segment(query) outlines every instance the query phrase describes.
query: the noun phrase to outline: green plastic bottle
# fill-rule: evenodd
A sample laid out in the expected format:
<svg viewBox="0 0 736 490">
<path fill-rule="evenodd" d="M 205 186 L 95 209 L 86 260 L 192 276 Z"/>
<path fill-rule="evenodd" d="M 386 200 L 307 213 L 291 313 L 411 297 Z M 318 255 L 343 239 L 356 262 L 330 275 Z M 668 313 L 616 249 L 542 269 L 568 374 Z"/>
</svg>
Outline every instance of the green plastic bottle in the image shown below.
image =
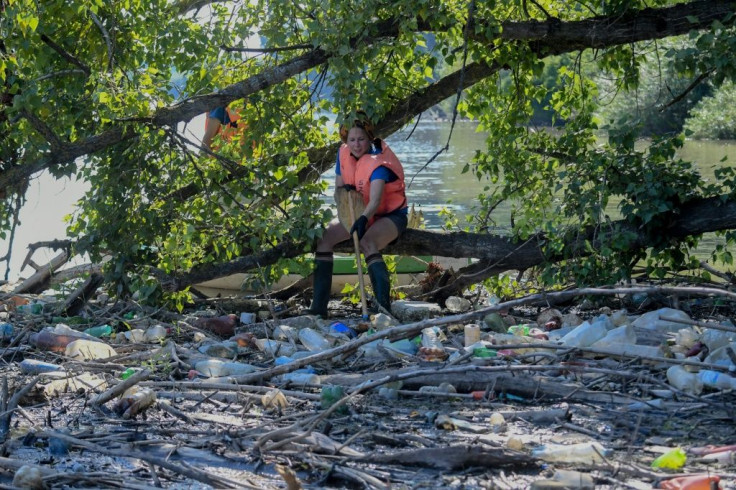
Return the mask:
<svg viewBox="0 0 736 490">
<path fill-rule="evenodd" d="M 344 396 L 344 390 L 342 386 L 327 385 L 329 386 L 323 386 L 321 390 L 320 402 L 323 409 L 327 409 L 333 405 Z M 340 414 L 346 414 L 348 411 L 347 405 L 343 404 L 336 411 Z"/>
<path fill-rule="evenodd" d="M 111 335 L 113 331 L 112 327 L 106 324 L 98 326 L 92 327 L 85 330 L 84 329 L 84 333 L 100 338 L 103 337 L 107 337 Z"/>
</svg>

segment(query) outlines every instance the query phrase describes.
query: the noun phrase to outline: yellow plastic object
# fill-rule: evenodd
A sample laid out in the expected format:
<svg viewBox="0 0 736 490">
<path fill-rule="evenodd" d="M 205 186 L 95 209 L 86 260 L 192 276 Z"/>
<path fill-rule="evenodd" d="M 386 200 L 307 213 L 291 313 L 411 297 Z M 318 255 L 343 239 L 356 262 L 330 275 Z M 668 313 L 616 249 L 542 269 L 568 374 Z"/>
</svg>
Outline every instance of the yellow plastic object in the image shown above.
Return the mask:
<svg viewBox="0 0 736 490">
<path fill-rule="evenodd" d="M 683 449 L 678 447 L 658 457 L 650 464 L 653 469 L 667 468 L 665 469 L 677 469 L 681 468 L 685 465 L 687 458 L 686 454 Z"/>
</svg>

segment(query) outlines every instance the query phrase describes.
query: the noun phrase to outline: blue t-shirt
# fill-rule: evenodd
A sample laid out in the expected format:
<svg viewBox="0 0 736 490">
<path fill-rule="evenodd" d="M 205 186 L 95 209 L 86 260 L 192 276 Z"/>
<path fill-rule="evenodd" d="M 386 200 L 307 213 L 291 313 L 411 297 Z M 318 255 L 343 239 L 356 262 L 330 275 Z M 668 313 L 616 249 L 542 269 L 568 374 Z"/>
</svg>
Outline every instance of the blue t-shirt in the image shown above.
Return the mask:
<svg viewBox="0 0 736 490">
<path fill-rule="evenodd" d="M 211 118 L 216 119 L 223 125 L 227 125 L 231 124 L 231 121 L 225 107 L 219 107 L 211 111 L 207 116 Z"/>
</svg>

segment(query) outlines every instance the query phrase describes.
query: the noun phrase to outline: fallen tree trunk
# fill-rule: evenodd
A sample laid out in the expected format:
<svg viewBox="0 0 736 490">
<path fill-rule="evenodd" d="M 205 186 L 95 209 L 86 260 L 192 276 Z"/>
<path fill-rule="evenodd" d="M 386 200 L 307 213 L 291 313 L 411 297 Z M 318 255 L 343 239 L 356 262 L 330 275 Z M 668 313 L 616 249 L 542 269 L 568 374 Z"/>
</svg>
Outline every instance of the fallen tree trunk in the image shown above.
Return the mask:
<svg viewBox="0 0 736 490">
<path fill-rule="evenodd" d="M 479 261 L 460 270 L 453 279 L 435 296 L 435 300 L 445 298 L 487 278 L 509 270 L 521 270 L 540 265 L 546 261 L 560 261 L 568 257 L 586 255 L 588 242 L 593 248 L 598 248 L 623 232 L 637 237 L 631 244 L 631 250 L 644 249 L 651 245 L 642 230 L 634 224 L 622 220 L 613 222 L 606 233 L 599 233 L 600 229 L 576 230 L 562 254 L 548 257 L 544 253 L 545 238 L 540 234 L 523 242 L 496 235 L 460 232 L 445 233 L 423 230 L 410 229 L 395 243 L 385 249 L 383 253 L 401 255 L 429 255 L 460 258 L 475 258 Z M 688 236 L 695 236 L 720 230 L 736 229 L 736 201 L 725 195 L 711 198 L 694 200 L 684 203 L 677 214 L 673 214 L 668 227 L 662 230 L 658 237 L 678 240 Z M 291 258 L 304 254 L 306 243 L 283 242 L 271 249 L 255 255 L 240 257 L 227 263 L 211 264 L 169 276 L 161 271 L 154 272 L 167 290 L 180 290 L 197 283 L 231 274 L 245 272 L 274 263 L 281 258 Z M 349 253 L 353 250 L 347 241 L 337 247 L 335 251 Z"/>
</svg>

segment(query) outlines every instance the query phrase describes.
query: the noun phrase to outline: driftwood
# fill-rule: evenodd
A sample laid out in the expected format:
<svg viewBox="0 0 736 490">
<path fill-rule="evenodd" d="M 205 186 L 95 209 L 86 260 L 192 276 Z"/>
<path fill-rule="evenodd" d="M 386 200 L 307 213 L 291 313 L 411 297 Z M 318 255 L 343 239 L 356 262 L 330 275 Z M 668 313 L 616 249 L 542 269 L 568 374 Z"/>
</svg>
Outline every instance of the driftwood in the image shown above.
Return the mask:
<svg viewBox="0 0 736 490">
<path fill-rule="evenodd" d="M 66 301 L 57 313 L 63 315 L 73 316 L 78 314 L 82 309 L 87 301 L 91 298 L 104 281 L 104 277 L 98 273 L 92 273 L 84 283 L 74 293 L 67 297 Z"/>
<path fill-rule="evenodd" d="M 431 467 L 445 470 L 449 470 L 472 467 L 519 467 L 536 465 L 538 461 L 525 453 L 502 448 L 492 448 L 480 446 L 451 446 L 451 447 L 419 449 L 415 450 L 382 454 L 373 454 L 359 459 L 364 462 L 402 464 Z"/>
<path fill-rule="evenodd" d="M 656 438 L 687 448 L 694 436 L 702 446 L 736 438 L 732 422 L 734 393 L 713 390 L 699 395 L 684 393 L 668 385 L 664 373 L 673 364 L 707 367 L 692 360 L 611 357 L 600 349 L 574 349 L 542 342 L 497 346 L 506 349 L 545 349 L 542 353 L 485 359 L 459 356 L 450 363 L 427 363 L 411 357 L 368 362 L 354 353 L 367 339 L 350 340 L 335 348 L 272 369 L 274 358 L 250 345 L 240 348 L 234 360 L 258 367 L 254 382 L 243 383 L 251 375 L 204 379 L 188 371 L 201 357 L 196 329 L 172 328 L 164 343 L 115 344 L 118 357 L 72 362 L 29 345 L 23 356 L 43 358 L 74 373 L 100 371 L 111 387 L 98 395 L 91 391 L 59 392 L 51 398 L 31 388 L 35 376 L 19 373 L 12 358 L 6 374 L 16 388 L 15 426 L 23 436 L 9 431 L 6 449 L 11 456 L 22 446 L 23 454 L 72 460 L 86 469 L 82 472 L 44 473 L 48 485 L 148 488 L 155 486 L 204 484 L 213 487 L 280 488 L 337 487 L 385 488 L 411 481 L 422 487 L 444 487 L 453 481 L 470 486 L 502 484 L 514 488 L 526 488 L 549 475 L 530 452 L 539 444 L 596 441 L 614 453 L 595 468 L 556 461 L 554 467 L 575 469 L 598 482 L 622 487 L 626 478 L 644 488 L 666 475 L 648 468 L 655 455 L 645 452 Z M 131 414 L 129 420 L 99 407 L 114 400 L 130 384 L 153 393 L 158 401 L 143 413 Z M 427 326 L 462 324 L 487 313 L 488 309 L 395 327 L 366 338 L 410 338 Z M 85 311 L 102 313 L 93 322 L 113 324 L 121 335 L 129 322 L 113 321 L 132 308 L 126 304 L 98 306 L 93 300 Z M 287 383 L 275 377 L 307 365 L 317 370 L 322 384 Z M 135 307 L 142 324 L 186 321 L 181 315 Z M 718 471 L 696 458 L 689 458 L 685 471 Z M 115 381 L 126 367 L 146 368 L 126 381 Z M 458 393 L 418 390 L 424 386 L 436 386 L 451 383 Z M 513 307 L 544 299 L 537 295 L 496 306 Z M 40 328 L 30 316 L 20 321 L 31 330 Z M 259 336 L 271 334 L 269 326 L 254 326 Z M 280 404 L 267 401 L 280 385 Z M 23 461 L 17 459 L 0 467 L 16 470 Z M 68 447 L 63 457 L 51 451 L 60 445 Z M 669 292 L 684 295 L 693 290 L 673 287 Z M 696 294 L 720 294 L 724 292 L 700 288 Z M 631 294 L 626 290 L 604 290 L 606 294 Z M 497 414 L 503 415 L 504 424 L 490 423 Z M 448 345 L 457 345 L 448 328 Z M 568 294 L 591 294 L 586 288 Z M 343 393 L 327 398 L 323 393 Z M 64 427 L 64 431 L 39 428 Z M 203 343 L 217 341 L 213 335 Z"/>
<path fill-rule="evenodd" d="M 37 272 L 24 281 L 13 290 L 13 294 L 18 294 L 29 293 L 33 294 L 40 293 L 49 287 L 52 277 L 56 270 L 62 266 L 69 260 L 70 256 L 67 251 L 63 251 L 52 259 L 49 263 L 43 266 L 39 266 L 30 262 Z"/>
</svg>

